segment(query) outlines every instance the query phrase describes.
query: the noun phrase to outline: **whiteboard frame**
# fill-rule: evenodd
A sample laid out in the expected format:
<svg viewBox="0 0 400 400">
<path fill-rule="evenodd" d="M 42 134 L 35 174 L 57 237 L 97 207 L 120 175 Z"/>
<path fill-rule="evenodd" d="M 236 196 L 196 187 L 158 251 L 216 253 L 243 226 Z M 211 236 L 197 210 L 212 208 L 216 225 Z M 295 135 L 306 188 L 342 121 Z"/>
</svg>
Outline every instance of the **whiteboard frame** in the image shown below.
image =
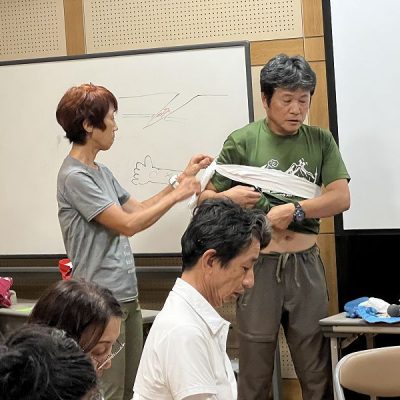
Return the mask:
<svg viewBox="0 0 400 400">
<path fill-rule="evenodd" d="M 247 109 L 249 117 L 249 123 L 254 121 L 254 111 L 252 87 L 250 48 L 250 41 L 235 41 L 233 42 L 226 42 L 206 44 L 202 44 L 156 48 L 123 51 L 100 53 L 87 54 L 72 56 L 48 57 L 44 58 L 26 59 L 11 61 L 6 61 L 0 62 L 0 66 L 43 63 L 52 62 L 89 59 L 95 58 L 114 57 L 129 55 L 136 55 L 194 50 L 233 47 L 239 47 L 243 48 L 245 56 L 245 66 L 247 89 Z M 31 254 L 0 254 L 0 259 L 54 259 L 67 257 L 65 253 L 61 254 L 50 253 L 48 254 L 40 254 L 35 253 Z M 146 258 L 157 258 L 162 257 L 173 258 L 180 257 L 181 253 L 172 252 L 164 253 L 133 253 L 135 257 Z"/>
</svg>

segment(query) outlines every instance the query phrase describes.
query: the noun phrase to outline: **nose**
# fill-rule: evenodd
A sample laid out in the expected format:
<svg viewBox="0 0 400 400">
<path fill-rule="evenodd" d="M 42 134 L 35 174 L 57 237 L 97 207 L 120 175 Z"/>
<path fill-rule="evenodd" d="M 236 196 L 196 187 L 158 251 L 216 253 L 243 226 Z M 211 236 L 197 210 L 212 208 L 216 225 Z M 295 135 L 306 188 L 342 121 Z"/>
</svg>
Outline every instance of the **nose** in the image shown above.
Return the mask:
<svg viewBox="0 0 400 400">
<path fill-rule="evenodd" d="M 297 101 L 293 101 L 291 104 L 290 111 L 293 114 L 299 114 L 301 111 L 300 106 Z"/>
<path fill-rule="evenodd" d="M 247 289 L 249 289 L 253 287 L 254 285 L 254 272 L 252 267 L 251 269 L 247 271 L 246 275 L 243 281 L 243 287 Z"/>
<path fill-rule="evenodd" d="M 115 133 L 118 129 L 118 126 L 116 122 L 114 124 L 114 131 Z"/>
</svg>

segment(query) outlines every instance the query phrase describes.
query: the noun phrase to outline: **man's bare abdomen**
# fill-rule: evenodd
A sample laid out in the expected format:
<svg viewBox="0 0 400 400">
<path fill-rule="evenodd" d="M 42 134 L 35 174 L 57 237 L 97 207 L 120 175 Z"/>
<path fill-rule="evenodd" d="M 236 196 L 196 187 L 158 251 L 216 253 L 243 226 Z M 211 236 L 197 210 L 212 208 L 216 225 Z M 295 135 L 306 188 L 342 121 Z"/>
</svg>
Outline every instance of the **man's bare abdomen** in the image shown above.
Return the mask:
<svg viewBox="0 0 400 400">
<path fill-rule="evenodd" d="M 289 253 L 300 252 L 306 250 L 310 248 L 316 243 L 317 239 L 317 234 L 308 234 L 295 232 L 288 230 L 279 231 L 273 230 L 272 234 L 272 238 L 270 244 L 266 248 L 261 250 L 261 253 L 269 253 L 273 252 L 284 253 Z"/>
</svg>

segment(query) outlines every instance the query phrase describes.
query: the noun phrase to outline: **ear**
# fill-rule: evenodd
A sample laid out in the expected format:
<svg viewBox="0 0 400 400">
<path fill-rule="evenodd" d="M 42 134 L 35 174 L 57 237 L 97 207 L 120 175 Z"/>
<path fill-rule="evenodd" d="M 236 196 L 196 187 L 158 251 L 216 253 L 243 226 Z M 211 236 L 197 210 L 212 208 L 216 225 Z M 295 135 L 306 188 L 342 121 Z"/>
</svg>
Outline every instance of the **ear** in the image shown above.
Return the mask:
<svg viewBox="0 0 400 400">
<path fill-rule="evenodd" d="M 202 256 L 202 266 L 205 271 L 207 274 L 212 273 L 216 265 L 217 260 L 216 257 L 216 251 L 213 249 L 208 249 Z"/>
<path fill-rule="evenodd" d="M 93 125 L 86 119 L 85 119 L 82 124 L 84 129 L 87 133 L 89 133 L 93 132 Z"/>
</svg>

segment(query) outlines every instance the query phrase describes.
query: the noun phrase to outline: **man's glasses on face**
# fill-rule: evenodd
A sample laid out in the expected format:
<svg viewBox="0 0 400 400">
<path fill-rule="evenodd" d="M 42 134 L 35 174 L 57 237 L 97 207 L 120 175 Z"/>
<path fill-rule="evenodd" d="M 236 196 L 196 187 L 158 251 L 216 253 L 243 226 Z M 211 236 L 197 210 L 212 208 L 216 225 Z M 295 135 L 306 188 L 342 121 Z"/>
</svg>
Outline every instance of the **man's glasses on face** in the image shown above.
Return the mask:
<svg viewBox="0 0 400 400">
<path fill-rule="evenodd" d="M 122 343 L 117 340 L 115 344 L 113 345 L 111 353 L 107 356 L 105 360 L 101 361 L 97 360 L 96 358 L 92 357 L 95 362 L 96 360 L 97 365 L 96 369 L 99 370 L 101 369 L 111 360 L 124 348 L 125 344 L 126 343 Z"/>
</svg>

